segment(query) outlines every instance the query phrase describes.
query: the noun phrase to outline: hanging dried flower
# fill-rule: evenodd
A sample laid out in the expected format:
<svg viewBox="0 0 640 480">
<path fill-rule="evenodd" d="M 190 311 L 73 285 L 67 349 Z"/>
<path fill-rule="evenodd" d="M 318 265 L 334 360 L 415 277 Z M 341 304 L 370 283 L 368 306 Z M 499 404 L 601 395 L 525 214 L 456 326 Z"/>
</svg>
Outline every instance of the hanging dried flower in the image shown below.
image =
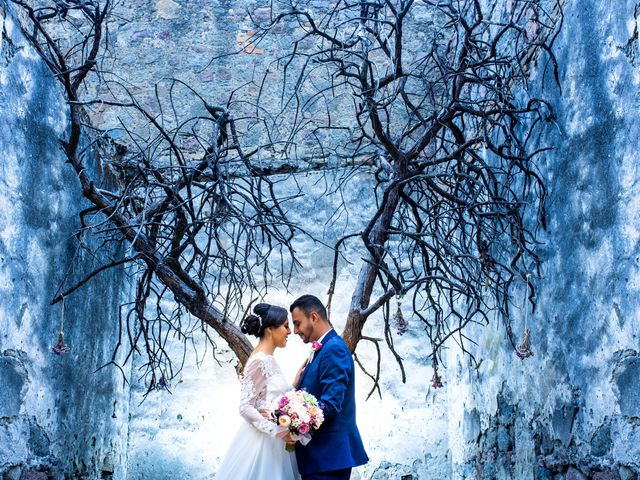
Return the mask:
<svg viewBox="0 0 640 480">
<path fill-rule="evenodd" d="M 62 331 L 60 331 L 58 336 L 58 340 L 57 343 L 53 345 L 52 349 L 53 353 L 59 356 L 70 351 L 71 347 L 64 342 L 64 335 Z"/>
<path fill-rule="evenodd" d="M 403 314 L 401 308 L 401 302 L 399 298 L 398 299 L 397 306 L 397 310 L 393 317 L 396 327 L 398 335 L 402 335 L 408 331 L 408 322 L 404 319 Z"/>
<path fill-rule="evenodd" d="M 71 347 L 64 342 L 64 334 L 63 330 L 64 324 L 64 313 L 65 309 L 64 296 L 62 296 L 61 314 L 60 318 L 59 333 L 57 343 L 53 345 L 52 349 L 53 353 L 59 356 L 70 351 Z"/>
<path fill-rule="evenodd" d="M 161 376 L 157 382 L 155 386 L 156 390 L 168 390 L 169 386 L 164 376 Z"/>
<path fill-rule="evenodd" d="M 519 358 L 523 360 L 530 357 L 534 355 L 534 353 L 531 349 L 530 338 L 530 332 L 529 328 L 525 328 L 524 333 L 524 337 L 522 343 L 516 347 L 515 355 L 519 357 Z"/>
<path fill-rule="evenodd" d="M 436 389 L 442 388 L 444 385 L 442 378 L 439 374 L 439 363 L 436 358 L 435 353 L 433 355 L 432 362 L 433 376 L 431 380 L 431 386 Z"/>
</svg>

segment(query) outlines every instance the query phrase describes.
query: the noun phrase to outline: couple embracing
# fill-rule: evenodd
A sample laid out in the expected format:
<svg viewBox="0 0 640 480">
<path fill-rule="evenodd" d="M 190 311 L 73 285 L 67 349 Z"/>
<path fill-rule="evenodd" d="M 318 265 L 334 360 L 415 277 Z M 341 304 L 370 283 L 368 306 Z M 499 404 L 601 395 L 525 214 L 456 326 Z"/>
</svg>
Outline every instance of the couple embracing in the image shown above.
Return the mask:
<svg viewBox="0 0 640 480">
<path fill-rule="evenodd" d="M 349 480 L 352 467 L 365 464 L 368 460 L 355 420 L 354 364 L 350 351 L 342 339 L 332 328 L 328 320 L 325 307 L 316 296 L 304 295 L 296 300 L 289 308 L 295 332 L 306 343 L 311 343 L 313 347 L 309 356 L 298 372 L 293 384 L 288 383 L 272 355 L 276 348 L 285 346 L 290 330 L 287 310 L 278 306 L 261 303 L 254 308 L 254 314 L 242 320 L 241 331 L 257 336 L 260 340 L 246 364 L 242 378 L 240 413 L 245 421 L 234 438 L 215 478 L 221 480 Z M 273 416 L 274 406 L 284 393 L 293 389 L 306 391 L 317 399 L 322 409 L 323 422 L 308 442 L 292 434 L 290 429 L 276 422 Z"/>
</svg>

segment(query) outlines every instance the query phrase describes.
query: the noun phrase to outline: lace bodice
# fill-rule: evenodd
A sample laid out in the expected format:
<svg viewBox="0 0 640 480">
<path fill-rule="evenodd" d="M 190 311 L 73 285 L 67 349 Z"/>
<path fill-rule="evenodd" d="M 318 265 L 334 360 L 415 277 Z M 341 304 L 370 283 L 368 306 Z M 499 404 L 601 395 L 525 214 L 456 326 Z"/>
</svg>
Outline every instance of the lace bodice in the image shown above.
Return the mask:
<svg viewBox="0 0 640 480">
<path fill-rule="evenodd" d="M 241 416 L 257 429 L 271 436 L 282 438 L 288 432 L 287 428 L 281 427 L 271 420 L 266 419 L 259 411 L 273 411 L 275 402 L 279 396 L 292 388 L 287 382 L 279 366 L 273 357 L 257 351 L 248 361 L 241 379 L 242 386 L 239 410 Z"/>
</svg>

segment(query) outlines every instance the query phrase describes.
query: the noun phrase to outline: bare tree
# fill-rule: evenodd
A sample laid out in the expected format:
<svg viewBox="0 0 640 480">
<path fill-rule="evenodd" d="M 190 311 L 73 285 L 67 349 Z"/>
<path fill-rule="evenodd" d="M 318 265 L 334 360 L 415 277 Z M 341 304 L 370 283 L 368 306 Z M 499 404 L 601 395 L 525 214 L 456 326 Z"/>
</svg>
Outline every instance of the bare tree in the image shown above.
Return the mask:
<svg viewBox="0 0 640 480">
<path fill-rule="evenodd" d="M 540 127 L 554 118 L 547 101 L 530 95 L 528 81 L 538 62 L 557 76 L 552 46 L 562 18 L 559 3 L 524 0 L 483 4 L 480 0 L 397 0 L 363 1 L 328 2 L 325 9 L 308 10 L 296 3 L 272 7 L 270 21 L 259 24 L 251 45 L 256 47 L 269 38 L 280 23 L 294 24 L 292 48 L 275 63 L 283 73 L 284 110 L 294 110 L 296 119 L 289 142 L 294 146 L 305 136 L 339 138 L 317 145 L 324 155 L 341 157 L 345 165 L 364 169 L 376 164 L 376 211 L 362 231 L 351 232 L 335 244 L 334 273 L 328 296 L 333 296 L 339 259 L 347 243 L 359 242 L 366 248 L 343 336 L 354 354 L 360 339 L 378 341 L 361 335 L 366 320 L 381 309 L 385 317 L 385 340 L 403 366 L 393 346 L 390 300 L 409 296 L 412 314 L 421 320 L 430 342 L 435 386 L 441 384 L 437 368 L 445 342 L 455 340 L 464 352 L 474 340 L 465 333 L 469 323 L 488 324 L 493 314 L 503 321 L 509 341 L 515 346 L 510 313 L 514 290 L 526 284 L 531 305 L 535 308 L 535 290 L 529 276 L 538 272 L 539 261 L 534 251 L 537 227 L 545 227 L 545 187 L 533 161 L 547 149 L 537 146 Z M 400 305 L 394 316 L 400 333 L 406 326 Z"/>
<path fill-rule="evenodd" d="M 334 158 L 346 171 L 344 185 L 355 170 L 365 169 L 376 178 L 375 212 L 362 231 L 350 232 L 335 243 L 334 274 L 329 286 L 329 307 L 334 293 L 339 263 L 347 245 L 358 242 L 365 250 L 343 336 L 354 354 L 360 340 L 380 341 L 362 334 L 365 323 L 376 311 L 384 313 L 386 342 L 403 367 L 393 345 L 392 319 L 401 333 L 406 327 L 400 306 L 393 316 L 390 301 L 410 297 L 412 314 L 420 319 L 430 342 L 435 386 L 440 383 L 438 368 L 445 343 L 455 340 L 465 352 L 473 339 L 466 334 L 471 323 L 487 323 L 496 314 L 515 348 L 511 309 L 514 291 L 526 284 L 531 305 L 535 307 L 535 290 L 529 275 L 537 272 L 536 228 L 545 226 L 545 187 L 533 161 L 547 149 L 538 147 L 537 132 L 553 117 L 548 103 L 529 94 L 528 79 L 536 62 L 557 70 L 551 49 L 561 20 L 560 5 L 544 1 L 511 0 L 504 9 L 483 6 L 479 0 L 421 1 L 404 0 L 333 2 L 313 12 L 293 4 L 273 5 L 271 20 L 258 25 L 245 48 L 255 48 L 277 34 L 281 22 L 289 24 L 292 48 L 274 62 L 281 73 L 282 102 L 278 111 L 264 105 L 262 81 L 257 98 L 247 100 L 256 112 L 252 122 L 266 133 L 253 138 L 240 129 L 228 105 L 214 107 L 187 85 L 174 79 L 156 86 L 154 113 L 140 106 L 123 81 L 100 66 L 100 52 L 107 50 L 105 30 L 111 1 L 66 0 L 38 6 L 19 0 L 10 0 L 24 12 L 25 33 L 62 84 L 68 100 L 71 126 L 62 146 L 91 206 L 81 213 L 83 229 L 98 234 L 108 242 L 127 240 L 130 252 L 89 275 L 54 300 L 54 304 L 101 271 L 127 262 L 136 265 L 137 293 L 121 321 L 121 339 L 128 336 L 129 356 L 141 345 L 146 353 L 149 391 L 176 374 L 164 345 L 169 335 L 191 336 L 185 318 L 191 314 L 214 328 L 244 364 L 251 348 L 229 317 L 238 314 L 251 296 L 270 282 L 273 258 L 296 267 L 292 238 L 303 230 L 288 220 L 271 173 L 295 170 L 297 148 L 315 138 L 314 152 L 323 158 Z M 118 108 L 132 119 L 119 126 L 127 140 L 116 144 L 89 120 L 92 110 Z M 117 180 L 112 189 L 89 171 L 89 158 L 102 154 Z M 202 107 L 202 115 L 184 116 L 172 102 L 177 89 L 188 92 Z M 290 162 L 285 168 L 258 167 L 253 160 L 260 152 L 277 150 Z M 88 93 L 87 78 L 107 86 L 108 93 L 98 98 Z M 371 376 L 376 388 L 380 370 Z"/>
<path fill-rule="evenodd" d="M 55 305 L 102 271 L 128 263 L 136 278 L 135 299 L 121 308 L 120 337 L 111 363 L 115 364 L 119 347 L 128 346 L 125 364 L 134 352 L 144 353 L 147 359 L 141 367 L 149 389 L 165 388 L 183 365 L 172 360 L 166 347 L 169 338 L 177 336 L 187 345 L 195 332 L 208 331 L 188 321 L 193 316 L 215 329 L 243 365 L 253 348 L 232 319 L 242 313 L 247 294 L 257 296 L 271 279 L 273 257 L 294 267 L 297 263 L 291 245 L 293 229 L 281 206 L 287 200 L 276 197 L 274 181 L 251 161 L 261 146 L 245 152 L 233 117 L 227 106 L 214 106 L 184 83 L 173 79 L 155 86 L 157 112 L 150 112 L 136 100 L 125 83 L 99 65 L 107 46 L 107 20 L 112 7 L 111 1 L 76 0 L 35 3 L 12 0 L 21 10 L 25 33 L 63 87 L 68 102 L 70 125 L 67 136 L 60 141 L 67 159 L 75 171 L 89 206 L 81 212 L 80 242 L 87 233 L 99 237 L 102 245 L 127 241 L 124 255 L 92 272 L 52 300 Z M 117 109 L 121 124 L 118 134 L 125 138 L 117 145 L 113 140 L 114 131 L 99 130 L 89 118 L 97 110 Z M 174 106 L 174 94 L 183 88 L 202 109 L 198 115 L 185 115 Z M 93 82 L 105 86 L 106 93 L 96 98 L 87 84 Z M 106 176 L 91 165 L 98 159 Z"/>
</svg>

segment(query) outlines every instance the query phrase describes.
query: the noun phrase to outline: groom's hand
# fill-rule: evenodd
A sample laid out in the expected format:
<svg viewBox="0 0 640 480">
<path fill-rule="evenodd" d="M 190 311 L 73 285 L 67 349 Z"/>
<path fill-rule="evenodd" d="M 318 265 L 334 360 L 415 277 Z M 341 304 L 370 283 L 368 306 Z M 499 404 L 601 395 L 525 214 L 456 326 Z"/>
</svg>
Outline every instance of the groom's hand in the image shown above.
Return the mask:
<svg viewBox="0 0 640 480">
<path fill-rule="evenodd" d="M 292 445 L 293 447 L 297 441 L 298 440 L 294 439 L 290 431 L 283 437 L 283 439 L 287 445 Z"/>
</svg>

